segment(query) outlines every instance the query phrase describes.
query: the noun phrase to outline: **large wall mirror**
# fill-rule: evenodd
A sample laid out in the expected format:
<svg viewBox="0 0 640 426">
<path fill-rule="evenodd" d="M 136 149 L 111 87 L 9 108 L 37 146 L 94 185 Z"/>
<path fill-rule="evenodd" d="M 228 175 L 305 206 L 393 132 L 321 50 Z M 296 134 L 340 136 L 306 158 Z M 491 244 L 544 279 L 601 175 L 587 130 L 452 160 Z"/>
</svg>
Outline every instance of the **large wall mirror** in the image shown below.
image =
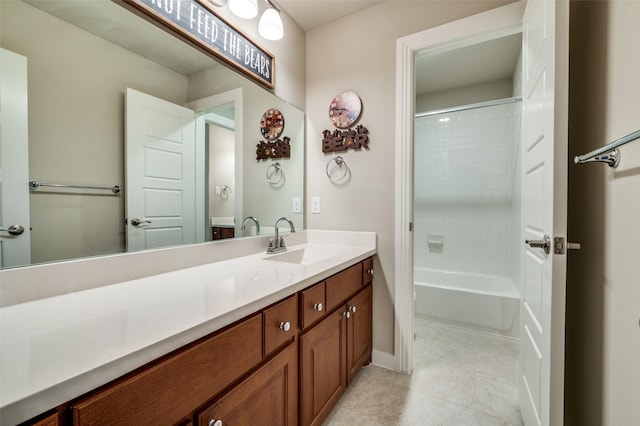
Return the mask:
<svg viewBox="0 0 640 426">
<path fill-rule="evenodd" d="M 25 95 L 3 93 L 1 151 L 0 228 L 20 223 L 25 229 L 19 236 L 0 230 L 0 252 L 2 268 L 183 244 L 204 242 L 223 236 L 239 237 L 257 234 L 257 225 L 250 219 L 241 230 L 242 220 L 250 216 L 259 221 L 261 235 L 271 233 L 278 217 L 291 217 L 297 229 L 303 228 L 303 211 L 293 206 L 304 206 L 304 113 L 247 78 L 170 35 L 110 0 L 1 0 L 0 5 L 0 46 L 2 50 L 2 87 L 19 88 L 23 78 L 27 89 Z M 256 145 L 262 141 L 261 122 L 267 110 L 279 110 L 285 121 L 281 136 L 290 138 L 290 157 L 256 160 Z M 14 105 L 23 108 L 28 130 L 23 132 L 4 125 L 21 121 L 7 118 Z M 13 58 L 25 58 L 26 66 L 12 68 Z M 104 189 L 43 186 L 51 184 L 108 188 Z M 42 186 L 28 189 L 31 180 L 38 181 Z M 119 193 L 108 189 L 116 184 L 123 188 Z M 22 204 L 23 216 L 14 216 Z M 6 153 L 12 153 L 9 165 Z"/>
</svg>

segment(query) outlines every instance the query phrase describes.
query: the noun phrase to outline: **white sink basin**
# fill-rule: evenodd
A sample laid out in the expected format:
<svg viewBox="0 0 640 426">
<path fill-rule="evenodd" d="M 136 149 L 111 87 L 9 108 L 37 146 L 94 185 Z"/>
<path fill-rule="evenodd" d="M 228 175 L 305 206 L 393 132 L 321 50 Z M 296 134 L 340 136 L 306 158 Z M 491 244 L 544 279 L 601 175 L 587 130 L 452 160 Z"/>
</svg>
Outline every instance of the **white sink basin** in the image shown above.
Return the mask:
<svg viewBox="0 0 640 426">
<path fill-rule="evenodd" d="M 291 250 L 281 253 L 262 258 L 265 260 L 281 262 L 304 265 L 309 265 L 335 256 L 335 252 L 323 247 L 312 246 L 308 246 L 303 248 Z"/>
</svg>

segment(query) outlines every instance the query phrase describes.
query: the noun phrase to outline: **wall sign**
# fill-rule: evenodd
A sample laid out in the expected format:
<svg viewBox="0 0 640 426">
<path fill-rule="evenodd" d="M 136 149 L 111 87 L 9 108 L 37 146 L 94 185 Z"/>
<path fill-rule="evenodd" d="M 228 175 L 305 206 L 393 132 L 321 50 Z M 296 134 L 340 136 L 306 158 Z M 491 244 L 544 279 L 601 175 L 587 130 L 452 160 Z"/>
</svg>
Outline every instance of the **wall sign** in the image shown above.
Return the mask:
<svg viewBox="0 0 640 426">
<path fill-rule="evenodd" d="M 216 14 L 206 0 L 114 0 L 126 7 L 131 7 L 136 12 L 160 25 L 160 27 L 195 45 L 206 52 L 224 61 L 269 88 L 274 88 L 274 80 L 275 60 L 274 56 L 254 43 L 242 33 Z"/>
<path fill-rule="evenodd" d="M 351 127 L 357 122 L 360 117 L 362 109 L 362 104 L 361 100 L 355 92 L 347 91 L 336 95 L 332 100 L 329 107 L 329 118 L 336 129 L 333 131 L 327 130 L 323 130 L 322 149 L 324 153 L 330 152 L 343 151 L 350 149 L 369 149 L 369 130 L 359 123 L 355 128 Z"/>
</svg>

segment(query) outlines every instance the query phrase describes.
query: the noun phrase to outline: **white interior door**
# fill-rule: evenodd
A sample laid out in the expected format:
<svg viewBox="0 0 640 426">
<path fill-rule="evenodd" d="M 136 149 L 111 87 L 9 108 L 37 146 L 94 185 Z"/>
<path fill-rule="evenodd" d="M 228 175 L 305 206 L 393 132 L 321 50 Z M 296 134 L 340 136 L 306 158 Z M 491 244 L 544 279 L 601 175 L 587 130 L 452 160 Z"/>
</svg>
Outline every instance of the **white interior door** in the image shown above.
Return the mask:
<svg viewBox="0 0 640 426">
<path fill-rule="evenodd" d="M 195 113 L 191 110 L 131 89 L 127 89 L 126 98 L 126 183 L 127 249 L 131 251 L 199 242 L 203 240 L 203 235 L 197 239 L 197 205 L 202 202 L 201 197 L 196 190 L 196 178 Z"/>
<path fill-rule="evenodd" d="M 566 238 L 567 190 L 568 36 L 568 1 L 528 0 L 523 19 L 523 68 L 522 163 L 523 207 L 522 212 L 523 240 L 543 241 L 547 235 L 550 239 L 550 250 L 547 254 L 544 249 L 523 244 L 522 257 L 523 290 L 521 301 L 521 331 L 520 335 L 521 369 L 519 396 L 522 415 L 526 425 L 563 425 L 564 387 L 564 353 L 566 256 L 554 254 L 553 240 L 555 236 Z"/>
<path fill-rule="evenodd" d="M 30 223 L 28 177 L 28 97 L 27 74 L 27 57 L 0 48 L 0 229 L 0 267 L 10 267 L 30 264 Z"/>
</svg>

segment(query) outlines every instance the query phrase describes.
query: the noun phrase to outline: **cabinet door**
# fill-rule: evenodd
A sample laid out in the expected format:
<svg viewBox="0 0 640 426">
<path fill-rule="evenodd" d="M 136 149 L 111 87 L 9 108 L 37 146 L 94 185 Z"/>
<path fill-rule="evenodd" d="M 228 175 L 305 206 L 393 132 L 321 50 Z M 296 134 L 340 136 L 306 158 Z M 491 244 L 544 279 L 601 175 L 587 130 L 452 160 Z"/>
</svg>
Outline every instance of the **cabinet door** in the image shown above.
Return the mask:
<svg viewBox="0 0 640 426">
<path fill-rule="evenodd" d="M 369 285 L 347 303 L 348 310 L 350 314 L 347 324 L 348 329 L 347 336 L 347 368 L 348 374 L 347 383 L 350 384 L 358 372 L 361 366 L 371 361 L 372 343 L 372 287 Z"/>
<path fill-rule="evenodd" d="M 220 421 L 223 426 L 248 425 L 288 425 L 293 426 L 297 424 L 297 384 L 297 345 L 293 343 L 258 370 L 211 405 L 198 415 L 198 424 L 206 426 Z"/>
<path fill-rule="evenodd" d="M 301 425 L 320 425 L 343 394 L 346 388 L 346 319 L 344 309 L 339 309 L 300 337 L 301 388 Z"/>
</svg>

